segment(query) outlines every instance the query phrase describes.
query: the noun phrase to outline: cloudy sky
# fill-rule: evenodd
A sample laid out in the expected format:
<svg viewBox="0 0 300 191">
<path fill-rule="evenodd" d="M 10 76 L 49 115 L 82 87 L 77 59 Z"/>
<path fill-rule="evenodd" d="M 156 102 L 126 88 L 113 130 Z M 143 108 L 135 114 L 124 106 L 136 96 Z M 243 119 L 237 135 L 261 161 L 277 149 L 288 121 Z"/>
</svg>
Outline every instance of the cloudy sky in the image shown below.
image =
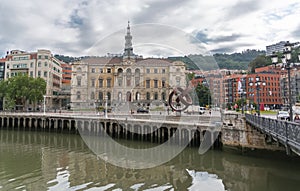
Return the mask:
<svg viewBox="0 0 300 191">
<path fill-rule="evenodd" d="M 5 55 L 7 50 L 18 49 L 29 51 L 34 51 L 38 49 L 49 49 L 55 54 L 62 54 L 76 56 L 91 54 L 104 55 L 108 52 L 113 53 L 121 53 L 124 46 L 124 36 L 126 32 L 127 23 L 129 19 L 132 27 L 133 40 L 135 53 L 144 54 L 143 50 L 149 49 L 147 54 L 163 56 L 160 52 L 174 52 L 185 54 L 185 44 L 196 45 L 213 53 L 218 52 L 230 53 L 247 49 L 265 49 L 265 46 L 283 40 L 300 41 L 300 4 L 298 0 L 272 0 L 228 0 L 224 1 L 214 0 L 207 1 L 201 0 L 112 0 L 108 1 L 100 0 L 57 0 L 53 1 L 35 0 L 12 0 L 0 2 L 0 57 Z M 98 48 L 109 45 L 116 47 L 104 50 Z M 181 38 L 185 33 L 188 38 Z M 169 42 L 178 41 L 174 44 Z"/>
</svg>

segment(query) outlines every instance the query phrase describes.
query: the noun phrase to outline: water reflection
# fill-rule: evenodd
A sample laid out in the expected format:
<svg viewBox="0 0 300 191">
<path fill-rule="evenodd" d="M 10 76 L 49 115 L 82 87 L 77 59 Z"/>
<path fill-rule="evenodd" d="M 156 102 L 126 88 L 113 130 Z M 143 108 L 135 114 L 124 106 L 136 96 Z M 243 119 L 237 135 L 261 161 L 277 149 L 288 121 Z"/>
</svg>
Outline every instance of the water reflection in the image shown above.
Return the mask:
<svg viewBox="0 0 300 191">
<path fill-rule="evenodd" d="M 266 156 L 265 158 L 249 156 L 218 151 L 210 151 L 203 155 L 199 155 L 196 148 L 187 148 L 175 158 L 167 163 L 154 168 L 139 170 L 127 169 L 114 166 L 100 159 L 86 147 L 80 136 L 76 135 L 35 132 L 13 131 L 0 130 L 0 186 L 1 190 L 11 190 L 15 189 L 24 190 L 215 190 L 262 191 L 271 190 L 295 190 L 295 188 L 300 188 L 300 164 L 298 159 L 289 160 L 284 156 L 268 157 L 269 153 L 262 153 Z M 124 144 L 136 144 L 138 148 L 142 143 L 118 140 Z"/>
</svg>

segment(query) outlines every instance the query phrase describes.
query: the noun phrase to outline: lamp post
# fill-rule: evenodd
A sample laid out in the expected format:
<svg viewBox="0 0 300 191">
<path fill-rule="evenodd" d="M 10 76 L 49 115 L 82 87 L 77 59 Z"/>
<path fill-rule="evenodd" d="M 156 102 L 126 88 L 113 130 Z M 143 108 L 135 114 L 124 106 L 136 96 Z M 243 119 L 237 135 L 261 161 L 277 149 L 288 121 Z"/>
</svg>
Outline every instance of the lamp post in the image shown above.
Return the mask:
<svg viewBox="0 0 300 191">
<path fill-rule="evenodd" d="M 253 86 L 254 85 L 256 86 L 257 96 L 257 103 L 258 107 L 257 105 L 257 111 L 259 117 L 260 115 L 260 100 L 259 93 L 261 89 L 261 86 L 265 86 L 266 84 L 266 82 L 265 81 L 261 81 L 259 76 L 256 76 L 255 84 L 252 83 L 254 82 L 249 82 L 249 86 Z"/>
<path fill-rule="evenodd" d="M 107 105 L 108 100 L 108 96 L 106 94 L 105 99 L 105 118 L 108 118 L 107 113 L 107 107 L 108 103 Z"/>
<path fill-rule="evenodd" d="M 242 114 L 244 114 L 244 98 L 243 100 L 244 96 L 245 94 L 246 96 L 246 92 L 242 91 L 241 93 L 240 91 L 241 96 L 241 100 L 242 100 L 241 104 L 242 110 Z"/>
<path fill-rule="evenodd" d="M 291 70 L 293 64 L 291 63 L 292 55 L 292 47 L 297 43 L 290 43 L 288 40 L 284 46 L 283 53 L 283 57 L 282 55 L 281 60 L 283 65 L 282 67 L 286 69 L 288 72 L 288 94 L 289 111 L 289 115 L 290 121 L 293 121 L 293 116 L 292 103 L 292 99 L 291 82 L 291 74 L 290 70 Z M 276 63 L 278 63 L 278 58 L 277 54 L 273 53 L 271 56 L 272 62 L 275 66 L 276 68 Z M 299 53 L 298 58 L 300 61 L 300 55 Z"/>
</svg>

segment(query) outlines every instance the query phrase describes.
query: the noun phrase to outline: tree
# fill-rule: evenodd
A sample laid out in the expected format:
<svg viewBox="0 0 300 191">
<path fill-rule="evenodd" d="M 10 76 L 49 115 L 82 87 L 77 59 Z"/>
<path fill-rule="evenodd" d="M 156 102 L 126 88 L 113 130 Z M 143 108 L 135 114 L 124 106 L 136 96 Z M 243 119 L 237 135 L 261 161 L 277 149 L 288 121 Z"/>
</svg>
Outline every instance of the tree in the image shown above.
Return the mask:
<svg viewBox="0 0 300 191">
<path fill-rule="evenodd" d="M 44 79 L 40 78 L 30 78 L 30 88 L 29 97 L 29 101 L 32 101 L 34 105 L 34 109 L 35 111 L 36 107 L 37 102 L 43 99 L 43 96 L 46 92 L 46 83 Z"/>
<path fill-rule="evenodd" d="M 271 64 L 271 60 L 270 58 L 265 56 L 266 55 L 261 55 L 257 56 L 254 60 L 250 62 L 249 66 L 251 73 L 254 73 L 255 72 L 255 68 L 263 67 L 264 66 L 271 65 L 272 63 Z"/>
<path fill-rule="evenodd" d="M 35 107 L 37 101 L 38 101 L 42 100 L 46 90 L 46 83 L 44 79 L 40 78 L 35 78 L 29 77 L 26 75 L 20 75 L 22 74 L 15 76 L 6 80 L 0 82 L 0 97 L 4 98 L 6 100 L 4 105 L 6 109 L 10 109 L 16 106 L 20 106 L 24 111 L 28 100 L 33 102 Z"/>
<path fill-rule="evenodd" d="M 205 87 L 204 85 L 199 83 L 196 88 L 196 93 L 198 97 L 200 107 L 201 106 L 203 106 L 210 105 L 211 101 L 211 97 L 209 89 L 206 85 Z"/>
</svg>

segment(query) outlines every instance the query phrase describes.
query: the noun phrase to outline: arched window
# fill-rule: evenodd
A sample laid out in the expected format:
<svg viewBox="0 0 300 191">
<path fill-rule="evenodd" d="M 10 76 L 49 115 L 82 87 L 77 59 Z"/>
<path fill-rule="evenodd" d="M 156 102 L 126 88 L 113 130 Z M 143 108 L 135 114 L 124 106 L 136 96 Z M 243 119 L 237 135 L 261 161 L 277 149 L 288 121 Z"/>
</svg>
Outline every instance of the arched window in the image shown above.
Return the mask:
<svg viewBox="0 0 300 191">
<path fill-rule="evenodd" d="M 136 93 L 135 101 L 136 99 L 137 101 L 140 100 L 140 94 L 141 93 L 137 92 Z"/>
<path fill-rule="evenodd" d="M 180 76 L 179 78 L 178 76 L 176 79 L 176 86 L 180 86 L 181 80 Z"/>
<path fill-rule="evenodd" d="M 140 69 L 137 68 L 135 71 L 135 86 L 139 86 L 140 80 Z"/>
<path fill-rule="evenodd" d="M 111 99 L 111 93 L 109 92 L 107 92 L 107 100 L 110 101 Z"/>
<path fill-rule="evenodd" d="M 131 70 L 132 69 L 128 68 L 126 74 L 126 86 L 131 86 Z"/>
<path fill-rule="evenodd" d="M 161 95 L 161 99 L 164 100 L 166 100 L 166 93 L 164 91 Z"/>
<path fill-rule="evenodd" d="M 156 91 L 154 94 L 154 100 L 158 100 L 158 93 Z"/>
<path fill-rule="evenodd" d="M 79 100 L 81 99 L 81 92 L 79 91 L 77 91 L 76 95 L 76 99 Z"/>
<path fill-rule="evenodd" d="M 120 91 L 118 94 L 118 101 L 122 101 L 122 93 Z"/>
<path fill-rule="evenodd" d="M 117 79 L 118 86 L 122 86 L 123 84 L 123 71 L 120 67 L 118 70 Z"/>
<path fill-rule="evenodd" d="M 79 75 L 77 78 L 77 86 L 81 86 L 81 77 Z"/>
<path fill-rule="evenodd" d="M 126 101 L 131 102 L 131 92 L 128 91 L 126 94 Z"/>
</svg>

